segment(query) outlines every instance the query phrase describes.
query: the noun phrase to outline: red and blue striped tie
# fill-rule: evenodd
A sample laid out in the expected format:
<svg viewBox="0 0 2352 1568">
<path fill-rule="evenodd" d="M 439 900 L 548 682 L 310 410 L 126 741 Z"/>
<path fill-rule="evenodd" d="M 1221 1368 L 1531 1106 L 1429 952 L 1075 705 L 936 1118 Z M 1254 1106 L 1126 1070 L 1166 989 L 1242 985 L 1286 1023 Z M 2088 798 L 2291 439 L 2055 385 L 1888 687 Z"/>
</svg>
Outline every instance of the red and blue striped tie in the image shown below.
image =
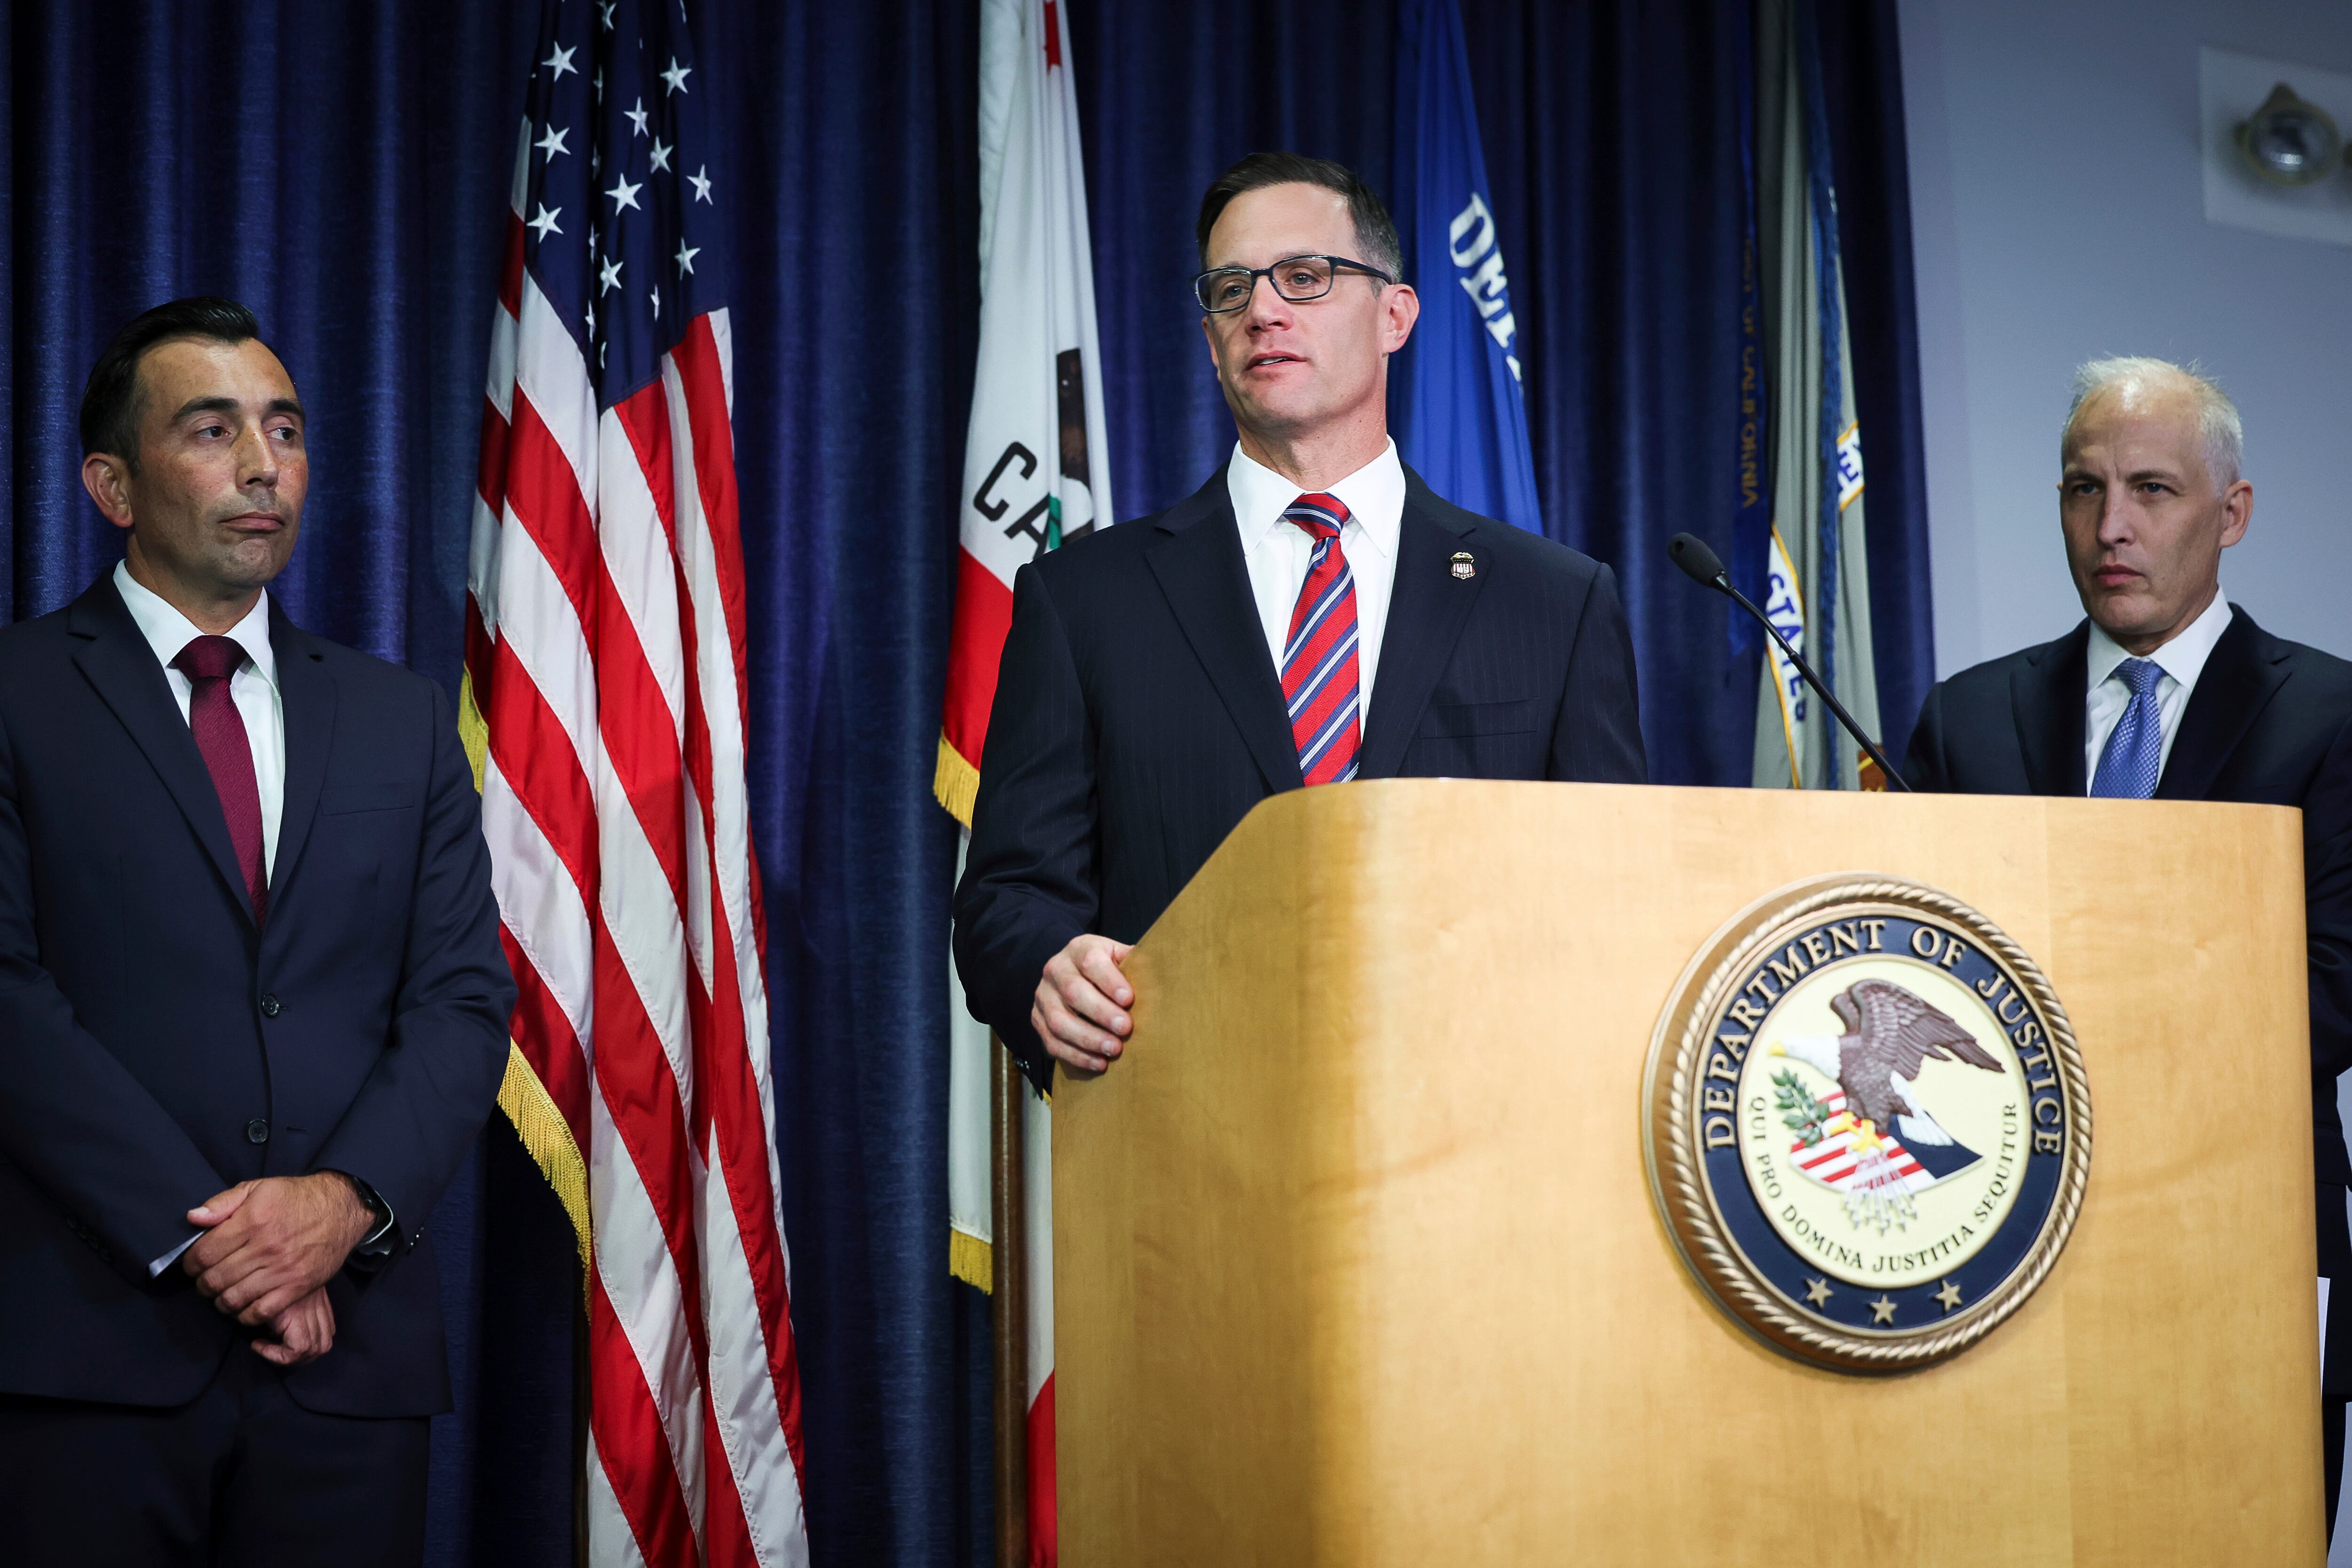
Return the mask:
<svg viewBox="0 0 2352 1568">
<path fill-rule="evenodd" d="M 1339 499 L 1326 492 L 1302 495 L 1284 510 L 1283 517 L 1316 540 L 1308 571 L 1292 616 L 1282 665 L 1282 683 L 1304 783 L 1308 786 L 1346 781 L 1357 774 L 1360 736 L 1357 610 L 1352 574 L 1338 537 L 1351 514 Z"/>
</svg>

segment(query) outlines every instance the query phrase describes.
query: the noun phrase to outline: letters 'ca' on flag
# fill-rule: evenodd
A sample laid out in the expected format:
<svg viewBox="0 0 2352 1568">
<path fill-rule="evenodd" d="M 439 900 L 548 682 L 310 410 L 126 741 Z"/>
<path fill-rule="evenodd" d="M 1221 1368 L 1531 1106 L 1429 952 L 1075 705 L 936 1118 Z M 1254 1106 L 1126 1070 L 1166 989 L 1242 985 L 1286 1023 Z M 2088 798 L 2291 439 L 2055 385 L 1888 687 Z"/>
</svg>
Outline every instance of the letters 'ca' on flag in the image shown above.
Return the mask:
<svg viewBox="0 0 2352 1568">
<path fill-rule="evenodd" d="M 935 790 L 941 804 L 969 827 L 1017 571 L 1052 549 L 1113 521 L 1080 139 L 1065 5 L 1054 0 L 983 0 L 981 8 L 981 337 L 963 479 L 957 589 Z M 1046 1104 L 1024 1085 L 1027 1302 L 1029 1531 L 1032 1563 L 1055 1562 L 1050 1129 Z M 950 975 L 950 1267 L 973 1285 L 991 1286 L 989 1084 L 994 1047 L 984 1028 L 970 1021 Z"/>
<path fill-rule="evenodd" d="M 968 826 L 1017 569 L 1066 541 L 1113 521 L 1080 144 L 1063 6 L 1051 0 L 982 0 L 981 22 L 982 300 L 980 348 L 965 463 L 956 596 L 936 789 L 943 805 Z"/>
<path fill-rule="evenodd" d="M 1406 279 L 1420 291 L 1423 310 L 1411 341 L 1408 393 L 1399 443 L 1401 453 L 1439 495 L 1467 510 L 1539 533 L 1543 531 L 1522 392 L 1519 334 L 1479 137 L 1457 0 L 1409 0 L 1402 12 L 1398 72 L 1398 165 L 1410 195 L 1407 229 L 1412 237 Z"/>
<path fill-rule="evenodd" d="M 728 192 L 711 172 L 699 74 L 677 0 L 546 1 L 531 69 L 491 356 L 468 583 L 468 635 L 461 719 L 478 769 L 505 950 L 520 988 L 502 1103 L 577 1228 L 585 1273 L 588 1447 L 584 1489 L 587 1561 L 657 1568 L 764 1568 L 806 1563 L 799 1391 L 772 1110 L 761 906 L 748 825 L 744 588 L 730 426 L 734 372 L 719 226 Z"/>
</svg>

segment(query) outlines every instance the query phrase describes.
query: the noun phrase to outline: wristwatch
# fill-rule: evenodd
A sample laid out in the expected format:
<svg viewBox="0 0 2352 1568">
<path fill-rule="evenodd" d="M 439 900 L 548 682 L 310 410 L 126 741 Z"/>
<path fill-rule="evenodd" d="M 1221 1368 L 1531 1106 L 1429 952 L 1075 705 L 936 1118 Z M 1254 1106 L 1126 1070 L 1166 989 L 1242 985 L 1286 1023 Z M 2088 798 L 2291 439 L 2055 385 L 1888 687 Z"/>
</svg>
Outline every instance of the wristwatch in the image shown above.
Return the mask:
<svg viewBox="0 0 2352 1568">
<path fill-rule="evenodd" d="M 370 1184 L 347 1172 L 332 1172 L 347 1182 L 374 1221 L 368 1232 L 352 1250 L 354 1258 L 377 1258 L 389 1256 L 394 1249 L 395 1225 L 393 1211 Z"/>
</svg>

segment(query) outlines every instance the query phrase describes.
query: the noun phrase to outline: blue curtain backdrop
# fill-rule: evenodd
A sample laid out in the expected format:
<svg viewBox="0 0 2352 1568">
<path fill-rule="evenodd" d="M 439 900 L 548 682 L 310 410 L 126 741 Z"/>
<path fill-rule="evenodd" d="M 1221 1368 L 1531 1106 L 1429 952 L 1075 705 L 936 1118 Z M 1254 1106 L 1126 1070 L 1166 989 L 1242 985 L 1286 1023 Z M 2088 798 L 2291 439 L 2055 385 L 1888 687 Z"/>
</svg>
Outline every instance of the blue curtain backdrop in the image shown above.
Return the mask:
<svg viewBox="0 0 2352 1568">
<path fill-rule="evenodd" d="M 986 1301 L 945 1274 L 943 946 L 951 829 L 929 797 L 977 311 L 976 20 L 958 0 L 701 0 L 691 7 L 732 211 L 739 473 L 751 591 L 753 803 L 768 905 L 777 1101 L 804 1393 L 811 1543 L 821 1565 L 981 1563 L 988 1557 Z M 383 0 L 331 6 L 203 0 L 19 0 L 5 10 L 5 604 L 15 617 L 53 610 L 112 563 L 121 546 L 79 491 L 75 413 L 89 363 L 123 319 L 177 293 L 229 292 L 257 308 L 311 409 L 314 477 L 303 542 L 279 590 L 299 622 L 455 684 L 488 332 L 537 0 Z M 1730 658 L 1720 608 L 1664 566 L 1662 540 L 1682 527 L 1726 542 L 1730 512 L 1738 174 L 1735 0 L 1463 0 L 1473 84 L 1509 273 L 1547 530 L 1616 565 L 1633 619 L 1654 777 L 1733 783 L 1747 777 L 1755 669 Z M 1276 144 L 1341 158 L 1389 188 L 1395 0 L 1076 1 L 1071 19 L 1095 237 L 1113 462 L 1132 515 L 1195 489 L 1232 442 L 1186 289 L 1198 191 L 1235 156 Z M 562 1213 L 499 1122 L 438 1213 L 460 1408 L 436 1426 L 431 1562 L 557 1566 L 571 1563 L 573 1267 Z M 1874 593 L 1885 709 L 1899 738 L 1932 671 L 1893 0 L 1820 0 L 1873 506 Z"/>
</svg>

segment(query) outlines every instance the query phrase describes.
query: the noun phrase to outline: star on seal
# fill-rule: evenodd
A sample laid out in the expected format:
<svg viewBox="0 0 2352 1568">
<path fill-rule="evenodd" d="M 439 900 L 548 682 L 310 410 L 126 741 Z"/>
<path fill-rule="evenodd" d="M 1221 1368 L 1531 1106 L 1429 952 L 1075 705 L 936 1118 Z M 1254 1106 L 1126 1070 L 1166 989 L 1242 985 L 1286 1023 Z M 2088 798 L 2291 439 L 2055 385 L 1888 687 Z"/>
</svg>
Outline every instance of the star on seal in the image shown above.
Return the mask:
<svg viewBox="0 0 2352 1568">
<path fill-rule="evenodd" d="M 1961 1293 L 1956 1284 L 1948 1279 L 1944 1283 L 1943 1288 L 1935 1293 L 1935 1298 L 1940 1302 L 1947 1312 L 1956 1310 L 1961 1303 Z"/>
<path fill-rule="evenodd" d="M 1897 1305 L 1893 1300 L 1883 1292 L 1879 1300 L 1870 1303 L 1874 1323 L 1885 1324 L 1893 1322 Z"/>
</svg>

